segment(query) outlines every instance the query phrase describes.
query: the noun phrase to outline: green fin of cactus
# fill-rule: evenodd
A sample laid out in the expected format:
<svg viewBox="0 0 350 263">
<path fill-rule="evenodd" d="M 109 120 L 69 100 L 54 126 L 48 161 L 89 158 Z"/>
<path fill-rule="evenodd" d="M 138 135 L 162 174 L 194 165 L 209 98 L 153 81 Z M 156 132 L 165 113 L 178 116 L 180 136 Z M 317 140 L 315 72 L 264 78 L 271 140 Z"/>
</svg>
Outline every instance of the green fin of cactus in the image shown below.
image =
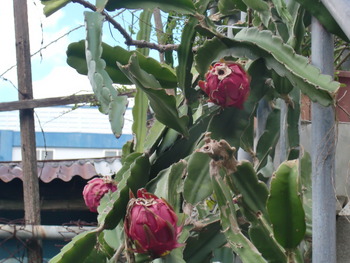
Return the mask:
<svg viewBox="0 0 350 263">
<path fill-rule="evenodd" d="M 97 238 L 97 233 L 95 229 L 91 231 L 87 231 L 80 234 L 74 237 L 72 241 L 62 248 L 60 253 L 50 260 L 50 263 L 73 263 L 71 262 L 79 263 L 83 263 L 89 255 L 96 244 Z"/>
<path fill-rule="evenodd" d="M 260 58 L 264 58 L 267 67 L 274 70 L 279 75 L 288 78 L 291 83 L 299 88 L 304 93 L 308 95 L 310 99 L 327 107 L 333 103 L 333 97 L 341 84 L 332 80 L 331 76 L 321 74 L 319 69 L 309 63 L 308 59 L 295 53 L 291 47 L 283 43 L 282 38 L 272 35 L 271 31 L 260 31 L 254 27 L 248 29 L 243 29 L 236 35 L 234 39 L 224 38 L 214 38 L 208 41 L 198 50 L 196 58 L 196 66 L 199 73 L 203 76 L 213 61 L 217 61 L 227 56 L 244 57 L 254 60 Z"/>
<path fill-rule="evenodd" d="M 268 199 L 267 206 L 268 211 L 273 227 L 274 235 L 277 241 L 286 249 L 292 249 L 296 248 L 304 237 L 306 228 L 305 219 L 305 215 L 299 191 L 299 177 L 298 160 L 291 161 L 286 161 L 280 165 L 272 179 L 271 186 L 270 195 Z"/>
<path fill-rule="evenodd" d="M 215 175 L 217 176 L 212 176 L 212 181 L 214 192 L 215 193 L 220 210 L 220 215 L 222 228 L 224 233 L 231 248 L 241 259 L 244 262 L 266 263 L 268 261 L 265 260 L 257 249 L 241 231 L 237 221 L 235 208 L 233 203 L 231 191 L 227 185 L 223 180 L 220 175 Z"/>
</svg>

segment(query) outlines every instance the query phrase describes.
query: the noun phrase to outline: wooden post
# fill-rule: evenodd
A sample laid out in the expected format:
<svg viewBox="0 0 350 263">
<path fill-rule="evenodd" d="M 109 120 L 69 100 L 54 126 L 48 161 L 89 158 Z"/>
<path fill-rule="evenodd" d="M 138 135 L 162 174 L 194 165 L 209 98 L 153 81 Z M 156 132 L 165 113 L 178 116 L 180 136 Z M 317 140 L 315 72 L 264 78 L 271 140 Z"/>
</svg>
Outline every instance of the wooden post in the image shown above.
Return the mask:
<svg viewBox="0 0 350 263">
<path fill-rule="evenodd" d="M 22 151 L 23 183 L 24 207 L 26 224 L 35 225 L 40 225 L 40 211 L 39 186 L 37 170 L 36 149 L 34 118 L 33 109 L 20 110 L 21 147 Z M 18 84 L 19 100 L 33 99 L 31 68 L 30 53 L 29 36 L 28 23 L 27 4 L 27 0 L 13 0 L 14 12 L 15 32 L 16 44 L 17 66 Z M 35 240 L 27 240 L 28 262 L 31 263 L 42 263 L 42 256 L 41 241 Z"/>
</svg>

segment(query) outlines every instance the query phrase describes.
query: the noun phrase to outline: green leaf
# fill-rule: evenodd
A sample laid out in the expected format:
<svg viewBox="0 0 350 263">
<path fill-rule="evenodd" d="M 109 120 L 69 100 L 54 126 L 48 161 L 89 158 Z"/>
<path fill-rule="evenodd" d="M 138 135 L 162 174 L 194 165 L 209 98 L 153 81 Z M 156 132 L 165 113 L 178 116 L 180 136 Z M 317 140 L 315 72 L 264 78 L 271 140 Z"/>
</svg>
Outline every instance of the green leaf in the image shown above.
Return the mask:
<svg viewBox="0 0 350 263">
<path fill-rule="evenodd" d="M 125 50 L 120 47 L 112 47 L 102 42 L 102 53 L 101 57 L 106 63 L 105 69 L 108 74 L 114 83 L 125 84 L 131 84 L 130 80 L 122 73 L 116 65 L 116 55 L 120 61 L 124 56 L 122 56 Z M 79 74 L 87 75 L 88 71 L 86 62 L 85 49 L 85 40 L 80 40 L 82 41 L 70 43 L 67 50 L 67 64 L 75 69 Z M 127 56 L 126 61 L 129 57 L 128 54 L 124 54 Z"/>
<path fill-rule="evenodd" d="M 291 83 L 299 88 L 302 92 L 306 94 L 314 101 L 326 106 L 333 104 L 333 97 L 340 85 L 339 83 L 332 80 L 331 76 L 321 74 L 319 69 L 310 64 L 307 58 L 296 54 L 291 47 L 283 43 L 282 39 L 274 35 L 269 31 L 260 31 L 255 28 L 244 28 L 236 35 L 234 39 L 222 38 L 220 39 L 216 38 L 207 41 L 198 51 L 196 57 L 196 67 L 199 73 L 204 76 L 210 65 L 213 61 L 217 61 L 227 56 L 240 57 L 245 57 L 254 60 L 260 58 L 264 58 L 267 67 L 274 70 L 278 74 L 283 77 L 287 77 Z"/>
<path fill-rule="evenodd" d="M 157 154 L 161 154 L 163 152 L 167 151 L 175 142 L 181 135 L 176 131 L 172 129 L 167 129 L 165 133 L 164 133 L 161 141 L 156 150 L 157 152 Z"/>
<path fill-rule="evenodd" d="M 101 57 L 106 63 L 105 69 L 108 74 L 114 83 L 124 84 L 128 85 L 132 83 L 121 71 L 116 64 L 118 62 L 124 65 L 128 63 L 131 55 L 136 54 L 139 60 L 140 66 L 141 68 L 150 74 L 154 75 L 164 88 L 177 88 L 177 78 L 174 72 L 174 70 L 167 66 L 150 57 L 146 57 L 137 51 L 128 51 L 119 46 L 113 47 L 102 42 L 102 52 Z M 72 67 L 76 69 L 78 73 L 87 75 L 88 69 L 87 71 L 85 52 L 85 40 L 71 43 L 68 47 L 67 52 L 67 63 Z"/>
<path fill-rule="evenodd" d="M 147 115 L 149 107 L 148 104 L 148 99 L 145 93 L 142 90 L 138 89 L 135 95 L 134 106 L 132 110 L 133 118 L 134 121 L 132 125 L 132 131 L 135 136 L 135 151 L 143 152 L 144 148 L 144 143 L 146 138 L 147 132 Z M 142 11 L 139 18 L 139 30 L 137 34 L 137 40 L 149 41 L 152 28 L 151 27 L 151 18 L 153 13 L 148 9 Z M 147 56 L 149 55 L 149 48 L 136 48 L 142 55 Z"/>
<path fill-rule="evenodd" d="M 272 0 L 272 2 L 282 20 L 287 27 L 289 33 L 292 33 L 293 19 L 287 8 L 286 2 L 283 0 Z"/>
<path fill-rule="evenodd" d="M 226 15 L 232 15 L 237 14 L 237 10 L 239 10 L 245 12 L 247 11 L 247 7 L 243 0 L 219 0 L 218 4 L 218 8 L 221 14 Z"/>
<path fill-rule="evenodd" d="M 141 40 L 149 42 L 150 41 L 151 33 L 152 29 L 151 20 L 153 13 L 150 9 L 145 9 L 140 13 L 139 20 L 139 29 L 137 33 L 137 40 Z M 138 51 L 145 56 L 148 56 L 149 54 L 149 48 L 137 48 Z"/>
<path fill-rule="evenodd" d="M 273 174 L 274 170 L 274 164 L 271 156 L 268 156 L 267 159 L 266 165 L 258 170 L 258 175 L 259 177 L 262 176 L 262 180 L 265 181 L 267 179 L 271 178 Z"/>
<path fill-rule="evenodd" d="M 247 73 L 251 76 L 255 77 L 251 79 L 250 86 L 250 91 L 249 96 L 247 100 L 244 105 L 244 111 L 246 112 L 242 117 L 247 119 L 246 122 L 246 127 L 242 127 L 242 134 L 240 138 L 240 147 L 249 153 L 254 152 L 254 145 L 255 137 L 254 133 L 256 110 L 260 100 L 265 96 L 270 89 L 268 82 L 270 75 L 270 71 L 268 71 L 266 67 L 263 59 L 258 59 L 250 63 Z M 238 123 L 243 123 L 243 121 L 239 120 Z"/>
<path fill-rule="evenodd" d="M 256 11 L 261 11 L 259 12 L 268 11 L 269 9 L 269 7 L 267 3 L 262 0 L 243 0 L 243 1 L 247 6 L 248 7 Z"/>
<path fill-rule="evenodd" d="M 100 235 L 106 243 L 109 246 L 114 249 L 114 251 L 118 249 L 119 247 L 124 245 L 124 227 L 123 222 L 120 222 L 117 227 L 111 230 L 105 230 L 100 234 L 104 234 L 102 236 Z"/>
<path fill-rule="evenodd" d="M 223 139 L 227 141 L 230 145 L 235 147 L 238 149 L 240 145 L 240 140 L 247 128 L 251 124 L 249 123 L 251 112 L 250 114 L 251 109 L 245 108 L 244 110 L 235 108 L 227 108 L 223 109 L 216 115 L 214 115 L 208 127 L 208 132 L 211 132 L 211 138 L 218 140 Z"/>
<path fill-rule="evenodd" d="M 232 250 L 241 258 L 242 262 L 246 262 L 265 263 L 267 262 L 261 255 L 257 249 L 243 233 L 242 233 L 237 221 L 235 208 L 233 203 L 232 196 L 230 190 L 228 186 L 219 175 L 212 175 L 212 182 L 215 195 L 219 206 L 220 212 L 221 223 L 223 231 Z"/>
<path fill-rule="evenodd" d="M 85 16 L 87 33 L 87 40 L 86 53 L 88 73 L 89 79 L 96 97 L 100 104 L 100 109 L 102 113 L 109 115 L 112 131 L 116 137 L 120 137 L 124 122 L 124 115 L 128 101 L 127 100 L 127 96 L 118 96 L 118 93 L 112 84 L 112 81 L 105 69 L 106 63 L 101 57 L 102 51 L 101 43 L 103 16 L 99 13 L 85 12 Z"/>
<path fill-rule="evenodd" d="M 253 166 L 250 162 L 244 161 L 237 166 L 237 171 L 230 176 L 232 183 L 231 188 L 235 189 L 239 192 L 234 191 L 237 196 L 237 194 L 241 195 L 241 202 L 244 203 L 245 207 L 250 210 L 249 212 L 254 215 L 262 214 L 263 217 L 266 213 L 266 203 L 268 195 L 268 190 L 265 183 L 259 181 Z"/>
<path fill-rule="evenodd" d="M 187 100 L 189 105 L 197 100 L 196 93 L 192 87 L 192 76 L 191 70 L 193 63 L 193 45 L 196 34 L 195 28 L 198 23 L 198 19 L 194 17 L 190 17 L 183 30 L 179 47 L 177 52 L 178 56 L 179 65 L 177 68 L 178 84 L 180 89 L 182 89 Z M 196 4 L 199 13 L 205 13 L 209 4 L 210 0 L 199 0 Z"/>
<path fill-rule="evenodd" d="M 211 256 L 213 250 L 222 246 L 226 243 L 226 239 L 224 234 L 222 233 L 221 228 L 219 222 L 215 222 L 205 226 L 199 233 L 190 237 L 186 242 L 186 246 L 184 252 L 184 258 L 186 263 L 190 263 L 207 262 Z"/>
<path fill-rule="evenodd" d="M 264 166 L 265 166 L 267 159 L 269 155 L 274 154 L 274 150 L 279 138 L 280 132 L 280 110 L 276 108 L 270 112 L 266 122 L 266 127 L 263 134 L 258 139 L 258 141 L 256 149 L 256 155 L 259 161 L 259 169 Z"/>
<path fill-rule="evenodd" d="M 158 81 L 151 75 L 141 69 L 138 63 L 137 57 L 135 55 L 130 58 L 130 61 L 128 65 L 123 66 L 119 64 L 118 65 L 123 72 L 134 82 L 136 86 L 146 93 L 150 101 L 151 108 L 153 109 L 156 118 L 161 122 L 171 128 L 181 133 L 185 136 L 188 136 L 188 131 L 187 127 L 188 121 L 188 117 L 186 116 L 179 117 L 179 114 L 177 110 L 176 100 L 174 96 L 166 94 L 166 93 L 161 87 Z"/>
<path fill-rule="evenodd" d="M 109 11 L 113 11 L 120 8 L 135 9 L 143 8 L 144 9 L 148 8 L 150 9 L 159 8 L 166 12 L 174 11 L 179 13 L 188 14 L 192 14 L 196 11 L 192 1 L 188 0 L 125 0 L 121 1 L 117 0 L 110 0 L 105 8 Z"/>
<path fill-rule="evenodd" d="M 104 262 L 110 257 L 101 250 L 92 249 L 89 255 L 84 261 L 84 263 L 89 263 Z"/>
<path fill-rule="evenodd" d="M 323 105 L 328 105 L 333 102 L 332 97 L 327 93 L 319 93 L 320 90 L 329 92 L 329 93 L 333 94 L 337 91 L 340 85 L 338 82 L 333 81 L 331 76 L 322 74 L 318 68 L 310 64 L 307 58 L 296 54 L 290 46 L 284 44 L 280 38 L 272 35 L 271 31 L 260 31 L 255 28 L 244 29 L 236 35 L 235 40 L 239 41 L 242 43 L 248 43 L 253 44 L 271 55 L 266 55 L 266 62 L 267 66 L 274 69 L 279 75 L 287 77 L 293 85 L 301 85 L 299 87 L 303 93 L 307 94 L 313 101 L 317 101 Z"/>
<path fill-rule="evenodd" d="M 222 248 L 215 249 L 213 252 L 213 257 L 210 262 L 211 263 L 219 262 L 226 263 L 232 263 L 236 261 L 234 261 L 235 257 L 232 250 L 230 248 L 226 247 L 222 247 Z"/>
<path fill-rule="evenodd" d="M 66 5 L 73 0 L 41 0 L 41 2 L 44 6 L 44 13 L 46 17 L 47 17 L 54 13 Z"/>
<path fill-rule="evenodd" d="M 295 0 L 288 2 L 288 9 L 292 16 L 293 20 L 291 32 L 290 31 L 289 39 L 287 43 L 292 46 L 297 53 L 300 54 L 300 52 L 301 46 L 304 40 L 305 32 L 305 22 L 304 24 L 305 9 L 300 6 Z"/>
<path fill-rule="evenodd" d="M 166 126 L 157 120 L 155 120 L 150 129 L 146 138 L 144 146 L 144 150 L 147 151 L 154 147 L 162 140 L 162 136 L 166 131 L 167 130 Z"/>
<path fill-rule="evenodd" d="M 288 108 L 287 109 L 287 129 L 288 137 L 289 151 L 295 150 L 299 150 L 300 140 L 299 136 L 299 132 L 300 128 L 299 129 L 300 111 L 300 94 L 299 90 L 295 89 L 293 89 L 290 95 L 292 103 L 287 104 Z"/>
<path fill-rule="evenodd" d="M 268 92 L 270 87 L 267 83 L 271 78 L 271 72 L 267 69 L 265 64 L 264 59 L 257 59 L 250 64 L 247 72 L 251 77 L 250 88 L 251 90 L 248 99 L 246 103 L 247 107 L 251 107 L 251 103 L 256 103 L 260 101 L 267 93 Z"/>
<path fill-rule="evenodd" d="M 198 143 L 202 140 L 202 135 L 206 130 L 209 122 L 213 114 L 216 114 L 219 109 L 218 107 L 212 107 L 201 116 L 189 130 L 189 138 L 183 138 L 185 137 L 179 139 L 173 144 L 171 148 L 163 153 L 160 153 L 156 161 L 152 165 L 151 174 L 158 174 L 162 170 L 167 168 L 174 163 L 179 161 L 180 159 L 184 159 L 188 156 L 193 153 L 193 152 L 197 147 Z"/>
<path fill-rule="evenodd" d="M 283 250 L 276 241 L 273 236 L 271 227 L 270 226 L 270 220 L 267 213 L 266 204 L 269 192 L 265 183 L 259 181 L 252 164 L 250 162 L 244 161 L 237 166 L 237 171 L 230 176 L 228 181 L 236 196 L 238 205 L 242 213 L 250 222 L 249 235 L 253 243 L 267 261 L 278 263 L 286 262 L 286 257 Z"/>
<path fill-rule="evenodd" d="M 300 162 L 300 179 L 302 195 L 303 207 L 305 212 L 306 224 L 307 230 L 306 228 L 306 233 L 309 235 L 313 234 L 312 233 L 312 163 L 310 154 L 308 152 L 304 152 Z"/>
<path fill-rule="evenodd" d="M 249 236 L 253 243 L 258 249 L 262 254 L 265 259 L 270 263 L 287 263 L 287 257 L 284 250 L 278 243 L 275 239 L 271 230 L 267 227 L 258 219 L 256 222 L 251 222 L 251 226 L 249 228 Z"/>
<path fill-rule="evenodd" d="M 284 95 L 288 94 L 293 89 L 293 85 L 291 84 L 289 80 L 284 77 L 279 76 L 279 75 L 274 72 L 272 72 L 273 85 L 275 89 L 279 94 Z"/>
<path fill-rule="evenodd" d="M 305 221 L 305 215 L 301 201 L 299 190 L 298 173 L 298 160 L 294 160 L 292 161 L 286 161 L 280 165 L 272 179 L 271 184 L 270 195 L 268 199 L 267 206 L 268 211 L 273 227 L 274 235 L 277 241 L 286 249 L 292 249 L 297 247 L 304 237 L 306 228 Z"/>
<path fill-rule="evenodd" d="M 139 89 L 138 88 L 134 98 L 134 105 L 132 109 L 133 121 L 132 127 L 132 131 L 135 137 L 135 151 L 139 152 L 143 152 L 144 148 L 144 143 L 146 139 L 147 131 L 147 115 L 149 107 L 148 103 L 148 99 L 146 95 L 142 90 Z"/>
<path fill-rule="evenodd" d="M 211 195 L 213 191 L 209 171 L 209 167 L 210 157 L 206 154 L 195 152 L 190 157 L 188 162 L 187 175 L 184 182 L 184 190 L 183 194 L 186 201 L 194 206 L 205 199 Z"/>
<path fill-rule="evenodd" d="M 83 263 L 90 254 L 96 244 L 97 238 L 97 234 L 96 230 L 88 231 L 84 232 L 74 237 L 71 242 L 70 242 L 61 249 L 60 253 L 53 258 L 48 262 L 52 263 L 73 263 L 71 262 L 79 263 Z"/>
<path fill-rule="evenodd" d="M 123 165 L 120 170 L 116 173 L 115 178 L 116 181 L 118 182 L 122 180 L 125 172 L 130 169 L 130 167 L 138 157 L 142 156 L 142 153 L 135 152 L 128 155 L 124 158 Z"/>
<path fill-rule="evenodd" d="M 148 181 L 149 177 L 149 173 L 150 165 L 148 157 L 143 155 L 136 158 L 134 162 L 131 164 L 129 169 L 124 173 L 123 178 L 118 184 L 118 190 L 111 194 L 111 197 L 106 205 L 102 205 L 102 201 L 105 198 L 102 198 L 100 207 L 104 208 L 102 212 L 99 206 L 99 213 L 98 220 L 101 226 L 102 224 L 105 229 L 112 229 L 116 227 L 120 221 L 125 215 L 126 211 L 126 207 L 129 200 L 129 193 L 130 189 L 136 195 L 137 190 L 145 186 Z"/>
<path fill-rule="evenodd" d="M 121 135 L 122 129 L 124 125 L 124 116 L 128 103 L 127 96 L 115 96 L 114 98 L 110 98 L 110 100 L 108 112 L 109 116 L 109 120 L 112 130 L 114 134 L 117 138 Z"/>
<path fill-rule="evenodd" d="M 172 205 L 175 210 L 179 212 L 182 208 L 180 202 L 178 193 L 180 190 L 182 179 L 186 171 L 187 165 L 187 161 L 182 160 L 170 166 L 169 168 L 162 171 L 152 180 L 147 184 L 146 189 L 151 192 L 158 196 L 164 198 L 171 205 Z"/>
</svg>

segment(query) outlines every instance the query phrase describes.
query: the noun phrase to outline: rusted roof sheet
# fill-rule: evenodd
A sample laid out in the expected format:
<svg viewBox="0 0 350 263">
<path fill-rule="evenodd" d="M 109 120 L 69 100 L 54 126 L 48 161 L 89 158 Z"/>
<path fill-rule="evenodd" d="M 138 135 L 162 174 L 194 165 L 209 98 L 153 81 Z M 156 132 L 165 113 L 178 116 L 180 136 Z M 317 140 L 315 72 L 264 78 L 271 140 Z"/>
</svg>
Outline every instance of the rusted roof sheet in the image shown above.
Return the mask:
<svg viewBox="0 0 350 263">
<path fill-rule="evenodd" d="M 75 159 L 71 160 L 56 160 L 38 161 L 38 176 L 43 182 L 48 183 L 55 179 L 60 179 L 66 182 L 70 181 L 74 176 L 80 176 L 85 179 L 89 179 L 96 175 L 102 174 L 103 175 L 111 175 L 115 173 L 121 166 L 120 161 L 120 157 L 108 157 L 104 158 Z M 23 174 L 21 162 L 0 162 L 0 180 L 5 182 L 9 182 L 14 179 L 18 178 L 22 180 Z"/>
</svg>

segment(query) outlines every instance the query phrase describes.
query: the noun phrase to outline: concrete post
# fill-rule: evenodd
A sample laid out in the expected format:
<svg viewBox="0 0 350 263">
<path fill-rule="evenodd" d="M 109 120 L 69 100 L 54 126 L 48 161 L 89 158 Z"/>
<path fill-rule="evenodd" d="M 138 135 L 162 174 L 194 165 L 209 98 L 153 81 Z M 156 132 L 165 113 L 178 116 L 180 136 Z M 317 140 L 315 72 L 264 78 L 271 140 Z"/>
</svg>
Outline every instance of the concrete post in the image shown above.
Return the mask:
<svg viewBox="0 0 350 263">
<path fill-rule="evenodd" d="M 336 199 L 334 187 L 335 175 L 335 118 L 334 107 L 324 107 L 317 103 L 312 103 L 312 184 L 312 196 L 313 202 L 312 206 L 313 226 L 313 262 L 322 263 L 336 263 Z M 312 63 L 320 69 L 322 73 L 333 76 L 333 53 L 334 47 L 333 40 L 333 36 L 324 29 L 317 19 L 313 18 L 312 23 Z"/>
</svg>

